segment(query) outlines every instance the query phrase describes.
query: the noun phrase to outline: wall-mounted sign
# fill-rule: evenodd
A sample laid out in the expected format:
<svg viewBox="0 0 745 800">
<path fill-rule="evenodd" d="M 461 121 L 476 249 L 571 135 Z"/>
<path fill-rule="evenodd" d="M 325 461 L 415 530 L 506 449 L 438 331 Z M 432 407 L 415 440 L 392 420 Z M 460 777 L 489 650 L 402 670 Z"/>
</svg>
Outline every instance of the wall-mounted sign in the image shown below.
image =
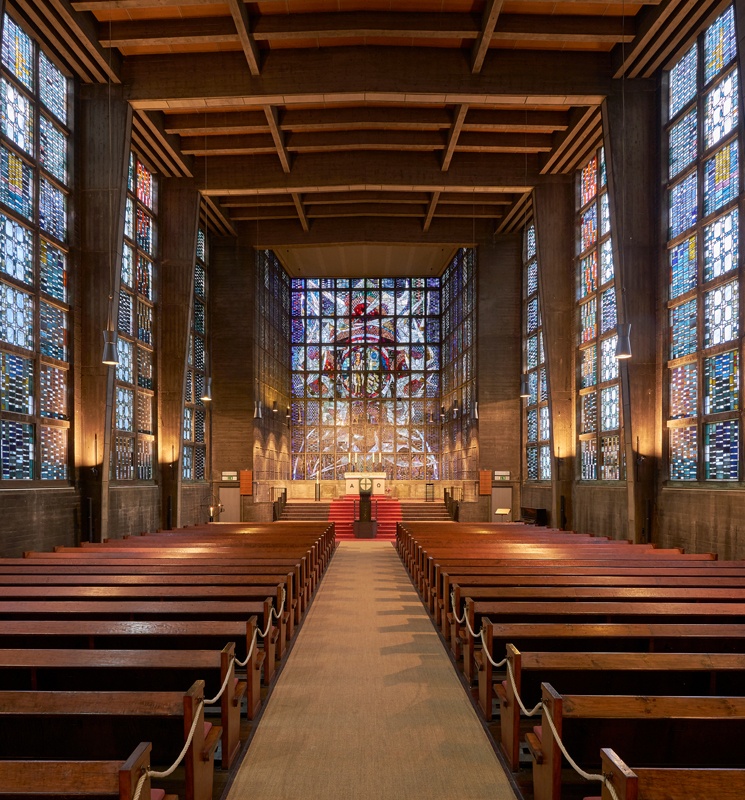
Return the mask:
<svg viewBox="0 0 745 800">
<path fill-rule="evenodd" d="M 510 481 L 510 471 L 498 471 L 494 470 L 493 479 L 495 482 L 506 481 Z"/>
<path fill-rule="evenodd" d="M 221 481 L 238 481 L 238 471 L 223 471 L 221 474 Z"/>
</svg>

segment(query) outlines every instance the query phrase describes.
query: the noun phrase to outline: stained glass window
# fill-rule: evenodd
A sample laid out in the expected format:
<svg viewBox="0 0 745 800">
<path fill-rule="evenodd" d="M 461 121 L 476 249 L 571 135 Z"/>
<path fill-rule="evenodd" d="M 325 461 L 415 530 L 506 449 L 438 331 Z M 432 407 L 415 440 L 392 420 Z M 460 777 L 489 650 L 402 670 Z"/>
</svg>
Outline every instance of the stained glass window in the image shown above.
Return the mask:
<svg viewBox="0 0 745 800">
<path fill-rule="evenodd" d="M 585 231 L 587 215 L 594 213 L 591 208 L 577 208 L 581 257 L 577 261 L 580 289 L 578 301 L 579 390 L 578 429 L 580 440 L 580 475 L 583 480 L 618 480 L 622 478 L 620 444 L 620 392 L 618 363 L 615 357 L 617 318 L 617 308 L 612 236 L 612 220 L 608 192 L 602 191 L 599 197 L 600 219 L 599 231 L 588 238 Z M 607 181 L 604 151 L 602 147 L 587 163 L 581 174 L 594 165 L 599 172 L 595 181 L 602 187 Z M 585 253 L 588 244 L 592 249 Z"/>
<path fill-rule="evenodd" d="M 19 223 L 0 213 L 0 271 L 26 284 L 32 284 L 34 277 L 34 259 L 33 255 L 34 237 L 32 231 Z"/>
<path fill-rule="evenodd" d="M 65 370 L 43 363 L 40 376 L 41 396 L 41 405 L 40 412 L 42 417 L 64 420 L 68 419 L 67 382 L 67 374 Z"/>
<path fill-rule="evenodd" d="M 34 117 L 34 108 L 31 100 L 24 92 L 17 88 L 9 81 L 3 78 L 0 82 L 0 103 L 3 109 L 1 120 L 0 129 L 5 136 L 22 150 L 30 156 L 34 156 L 34 134 L 35 130 Z"/>
<path fill-rule="evenodd" d="M 737 69 L 733 6 L 729 6 L 702 32 L 697 41 L 670 71 L 669 122 L 667 128 L 670 147 L 670 163 L 696 167 L 682 182 L 668 188 L 670 205 L 669 264 L 670 359 L 685 358 L 685 362 L 668 363 L 668 434 L 669 474 L 670 480 L 739 480 L 740 377 L 739 370 L 740 327 L 739 272 L 739 206 L 741 191 L 739 176 L 739 78 Z M 704 153 L 698 152 L 693 139 L 702 142 Z M 703 209 L 703 220 L 697 218 L 696 208 Z M 675 238 L 686 232 L 685 241 Z M 685 427 L 674 421 L 686 420 Z M 722 352 L 728 344 L 732 349 Z"/>
<path fill-rule="evenodd" d="M 9 420 L 0 419 L 0 463 L 1 467 L 0 476 L 3 480 L 29 480 L 35 478 L 35 458 L 34 429 L 33 425 Z"/>
<path fill-rule="evenodd" d="M 697 429 L 695 425 L 681 428 L 670 428 L 669 433 L 669 446 L 670 480 L 696 481 L 697 477 L 697 455 L 698 451 L 697 438 Z"/>
<path fill-rule="evenodd" d="M 2 45 L 2 64 L 27 90 L 34 91 L 34 45 L 33 41 L 10 16 L 5 14 Z"/>
<path fill-rule="evenodd" d="M 27 219 L 32 220 L 34 215 L 33 198 L 34 177 L 32 168 L 17 155 L 0 145 L 0 202 Z"/>
<path fill-rule="evenodd" d="M 194 295 L 188 355 L 188 361 L 191 366 L 184 401 L 184 420 L 182 462 L 182 479 L 187 480 L 205 481 L 206 445 L 205 404 L 201 397 L 194 397 L 190 388 L 195 375 L 204 387 L 210 366 L 207 362 L 207 349 L 208 321 L 206 304 L 208 288 L 208 243 L 206 230 L 200 225 L 198 229 L 194 271 Z M 150 196 L 153 188 L 150 184 L 149 190 Z M 283 339 L 288 339 L 286 330 Z M 266 317 L 266 311 L 262 310 L 263 316 Z"/>
<path fill-rule="evenodd" d="M 152 480 L 152 456 L 156 433 L 153 414 L 154 394 L 153 368 L 155 339 L 153 302 L 156 292 L 157 266 L 152 259 L 156 223 L 155 208 L 143 206 L 143 197 L 154 207 L 155 178 L 142 164 L 136 154 L 130 153 L 128 177 L 121 264 L 117 326 L 119 363 L 116 370 L 115 446 L 112 450 L 111 477 L 115 480 Z"/>
<path fill-rule="evenodd" d="M 42 52 L 39 59 L 39 97 L 49 111 L 63 124 L 67 124 L 67 97 L 68 87 L 67 80 L 61 72 Z"/>
</svg>

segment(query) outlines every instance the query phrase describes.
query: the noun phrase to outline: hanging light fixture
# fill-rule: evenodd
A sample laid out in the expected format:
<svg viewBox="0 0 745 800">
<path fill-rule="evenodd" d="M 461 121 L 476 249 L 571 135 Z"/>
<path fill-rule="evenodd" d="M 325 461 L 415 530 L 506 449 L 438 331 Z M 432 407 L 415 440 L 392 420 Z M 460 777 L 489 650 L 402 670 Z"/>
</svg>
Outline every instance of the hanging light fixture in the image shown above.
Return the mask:
<svg viewBox="0 0 745 800">
<path fill-rule="evenodd" d="M 522 374 L 520 382 L 520 397 L 524 399 L 530 397 L 530 393 L 528 380 L 528 376 L 526 374 Z"/>
<path fill-rule="evenodd" d="M 108 205 L 109 270 L 109 289 L 107 327 L 103 332 L 104 344 L 102 356 L 102 363 L 108 366 L 117 366 L 119 363 L 117 341 L 117 334 L 113 324 L 114 266 L 113 239 L 113 220 L 112 197 L 113 191 L 112 168 L 112 155 L 113 151 L 112 140 L 111 97 L 111 47 L 109 53 L 109 74 L 107 88 L 107 116 L 108 138 L 108 185 L 107 189 Z M 109 21 L 109 34 L 111 39 L 111 21 Z"/>
<path fill-rule="evenodd" d="M 211 390 L 212 378 L 205 378 L 204 384 L 204 388 L 200 399 L 204 402 L 208 402 L 212 401 L 212 395 Z"/>
<path fill-rule="evenodd" d="M 632 358 L 632 354 L 630 338 L 630 333 L 631 323 L 619 323 L 617 326 L 617 333 L 618 335 L 615 353 L 615 358 L 619 360 Z"/>
<path fill-rule="evenodd" d="M 256 399 L 254 410 L 254 416 L 253 414 L 254 419 L 262 419 L 262 414 L 261 401 Z"/>
</svg>

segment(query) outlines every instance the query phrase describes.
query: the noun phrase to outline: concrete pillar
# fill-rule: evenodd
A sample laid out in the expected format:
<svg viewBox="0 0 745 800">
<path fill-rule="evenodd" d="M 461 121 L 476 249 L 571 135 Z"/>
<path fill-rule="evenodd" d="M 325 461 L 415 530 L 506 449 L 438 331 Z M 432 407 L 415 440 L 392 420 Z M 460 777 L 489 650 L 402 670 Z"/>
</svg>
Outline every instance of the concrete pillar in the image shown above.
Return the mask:
<svg viewBox="0 0 745 800">
<path fill-rule="evenodd" d="M 654 486 L 658 449 L 656 445 L 656 425 L 661 423 L 657 412 L 656 337 L 656 312 L 658 281 L 659 182 L 655 179 L 659 153 L 658 100 L 654 82 L 645 80 L 615 81 L 614 91 L 602 104 L 603 133 L 607 167 L 619 322 L 631 323 L 632 358 L 621 362 L 620 373 L 627 483 L 628 537 L 637 542 L 650 541 L 653 516 Z"/>
<path fill-rule="evenodd" d="M 534 207 L 538 261 L 538 288 L 542 321 L 547 374 L 548 379 L 553 451 L 552 474 L 551 525 L 572 530 L 572 497 L 575 469 L 576 429 L 575 399 L 576 385 L 575 366 L 576 338 L 574 322 L 575 292 L 574 177 L 558 175 L 549 177 L 534 189 Z"/>
<path fill-rule="evenodd" d="M 218 495 L 221 472 L 253 469 L 254 425 L 253 413 L 256 388 L 254 361 L 255 291 L 255 254 L 251 246 L 237 239 L 227 238 L 221 239 L 213 238 L 210 244 L 210 266 L 211 294 L 210 313 L 212 336 L 212 445 L 211 472 L 214 494 Z"/>
<path fill-rule="evenodd" d="M 161 480 L 161 527 L 181 527 L 181 468 L 183 413 L 187 361 L 194 295 L 194 270 L 200 202 L 199 194 L 192 180 L 170 178 L 160 181 L 159 201 L 160 213 L 159 235 L 161 260 L 159 304 L 160 310 L 160 341 L 158 351 L 158 456 Z"/>
<path fill-rule="evenodd" d="M 82 85 L 78 94 L 76 145 L 79 163 L 78 214 L 81 244 L 77 285 L 72 294 L 77 298 L 75 340 L 75 457 L 77 477 L 81 490 L 83 528 L 82 539 L 87 539 L 90 531 L 94 540 L 107 539 L 109 470 L 113 420 L 113 396 L 115 368 L 102 365 L 103 333 L 107 325 L 110 294 L 114 310 L 118 302 L 128 164 L 131 138 L 132 111 L 125 99 L 123 86 Z"/>
<path fill-rule="evenodd" d="M 498 236 L 495 240 L 479 243 L 478 255 L 477 381 L 479 406 L 478 436 L 479 440 L 479 467 L 483 470 L 509 470 L 513 495 L 513 508 L 519 509 L 522 465 L 522 408 L 519 393 L 522 357 L 521 322 L 522 314 L 521 273 L 521 238 L 519 234 Z"/>
</svg>

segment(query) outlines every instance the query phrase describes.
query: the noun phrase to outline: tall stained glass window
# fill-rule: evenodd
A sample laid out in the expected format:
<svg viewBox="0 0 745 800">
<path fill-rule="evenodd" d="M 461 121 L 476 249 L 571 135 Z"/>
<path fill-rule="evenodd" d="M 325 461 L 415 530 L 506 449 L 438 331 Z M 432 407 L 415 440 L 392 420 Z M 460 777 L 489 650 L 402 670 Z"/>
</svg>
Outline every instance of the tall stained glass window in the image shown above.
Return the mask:
<svg viewBox="0 0 745 800">
<path fill-rule="evenodd" d="M 577 290 L 579 365 L 578 385 L 579 477 L 583 480 L 621 480 L 624 476 L 621 443 L 621 415 L 619 369 L 615 354 L 617 339 L 617 310 L 610 207 L 604 149 L 600 147 L 579 172 L 578 207 L 578 249 Z M 598 220 L 597 224 L 589 230 L 585 221 L 589 218 Z"/>
<path fill-rule="evenodd" d="M 68 222 L 71 200 L 67 163 L 71 144 L 70 81 L 12 17 L 5 14 L 0 69 L 0 480 L 67 480 L 69 476 L 69 386 L 71 311 L 68 294 L 69 247 Z"/>
<path fill-rule="evenodd" d="M 551 432 L 547 374 L 542 324 L 538 294 L 538 263 L 535 225 L 531 222 L 524 231 L 523 254 L 524 274 L 523 278 L 524 308 L 523 346 L 524 350 L 524 374 L 528 377 L 529 396 L 524 408 L 525 449 L 527 481 L 551 480 Z M 592 264 L 585 264 L 585 268 L 592 269 Z"/>
<path fill-rule="evenodd" d="M 668 428 L 667 444 L 669 479 L 677 481 L 735 481 L 740 479 L 740 352 L 742 337 L 740 329 L 739 206 L 741 192 L 739 160 L 739 89 L 734 6 L 729 6 L 676 61 L 668 76 L 667 123 L 663 140 L 668 154 L 667 188 L 669 213 L 667 239 L 668 301 L 667 408 Z"/>
<path fill-rule="evenodd" d="M 183 441 L 182 478 L 186 481 L 202 481 L 206 480 L 208 435 L 207 422 L 207 411 L 203 397 L 211 367 L 208 361 L 208 257 L 207 234 L 205 228 L 200 225 L 198 229 L 194 270 L 194 293 L 190 335 L 188 344 L 186 386 L 185 391 L 183 417 Z"/>
<path fill-rule="evenodd" d="M 338 480 L 351 468 L 380 469 L 395 479 L 439 478 L 440 406 L 440 279 L 369 278 L 325 279 L 292 279 L 290 296 L 291 427 L 292 478 Z"/>
<path fill-rule="evenodd" d="M 155 403 L 155 351 L 154 310 L 156 273 L 155 265 L 156 241 L 157 184 L 155 177 L 135 153 L 130 153 L 122 256 L 118 314 L 118 339 L 119 363 L 116 369 L 116 393 L 111 478 L 119 481 L 152 480 L 156 430 Z"/>
<path fill-rule="evenodd" d="M 257 391 L 256 401 L 262 402 L 262 420 L 255 420 L 262 433 L 262 445 L 254 451 L 254 479 L 258 481 L 287 480 L 290 474 L 290 454 L 287 446 L 289 421 L 288 416 L 291 412 L 290 379 L 291 346 L 290 341 L 290 307 L 291 287 L 290 278 L 274 252 L 270 250 L 259 250 L 256 254 L 256 305 L 257 313 L 255 326 Z"/>
<path fill-rule="evenodd" d="M 442 479 L 473 480 L 477 479 L 478 463 L 474 418 L 474 403 L 476 399 L 476 350 L 475 346 L 476 324 L 476 267 L 475 252 L 471 249 L 460 249 L 442 276 L 442 405 L 445 411 L 443 430 L 441 465 Z"/>
</svg>

